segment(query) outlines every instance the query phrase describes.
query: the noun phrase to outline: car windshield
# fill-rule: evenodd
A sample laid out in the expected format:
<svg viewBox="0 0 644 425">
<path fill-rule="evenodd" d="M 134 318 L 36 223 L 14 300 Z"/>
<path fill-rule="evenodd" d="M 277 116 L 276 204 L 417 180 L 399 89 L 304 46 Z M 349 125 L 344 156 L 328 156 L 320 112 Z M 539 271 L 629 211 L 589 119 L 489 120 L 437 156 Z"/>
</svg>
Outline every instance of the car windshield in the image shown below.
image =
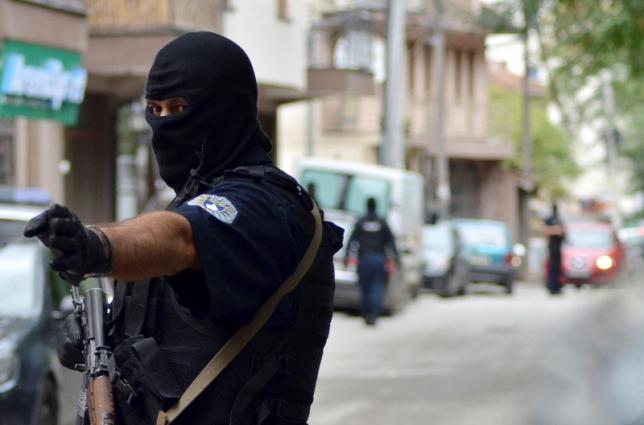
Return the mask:
<svg viewBox="0 0 644 425">
<path fill-rule="evenodd" d="M 509 245 L 506 231 L 503 225 L 494 223 L 461 222 L 459 225 L 459 230 L 465 244 L 471 246 L 482 246 L 496 248 L 504 248 Z"/>
<path fill-rule="evenodd" d="M 358 216 L 366 214 L 366 200 L 372 196 L 377 202 L 377 213 L 381 216 L 386 216 L 389 206 L 390 185 L 387 179 L 362 175 L 353 175 L 339 172 L 320 170 L 307 170 L 303 173 L 302 182 L 305 188 L 314 192 L 314 197 L 322 209 L 329 209 L 344 210 Z"/>
<path fill-rule="evenodd" d="M 452 246 L 452 239 L 450 236 L 450 227 L 446 225 L 438 225 L 434 226 L 425 226 L 423 230 L 423 244 L 425 249 L 436 250 L 449 250 Z"/>
<path fill-rule="evenodd" d="M 5 220 L 0 220 L 0 316 L 20 316 L 25 317 L 33 314 L 39 303 L 39 298 L 36 291 L 39 270 L 41 273 L 43 268 L 39 266 L 38 243 L 25 241 L 22 235 L 26 223 L 21 221 Z"/>
<path fill-rule="evenodd" d="M 587 228 L 581 228 L 577 229 L 567 229 L 565 242 L 569 246 L 583 248 L 606 248 L 613 245 L 613 238 L 611 232 L 604 230 L 598 230 Z"/>
<path fill-rule="evenodd" d="M 36 288 L 38 275 L 38 246 L 34 243 L 15 241 L 0 246 L 0 316 L 30 316 L 37 307 L 38 301 Z"/>
</svg>

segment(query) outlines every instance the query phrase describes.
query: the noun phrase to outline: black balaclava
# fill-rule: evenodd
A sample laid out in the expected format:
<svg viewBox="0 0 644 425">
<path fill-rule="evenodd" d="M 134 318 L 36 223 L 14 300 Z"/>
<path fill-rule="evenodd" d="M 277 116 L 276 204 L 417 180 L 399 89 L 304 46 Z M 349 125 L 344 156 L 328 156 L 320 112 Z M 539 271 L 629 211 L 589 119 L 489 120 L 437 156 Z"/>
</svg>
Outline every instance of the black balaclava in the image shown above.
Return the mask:
<svg viewBox="0 0 644 425">
<path fill-rule="evenodd" d="M 271 149 L 271 142 L 262 131 L 257 118 L 257 84 L 251 63 L 244 51 L 232 41 L 215 33 L 205 32 L 191 32 L 183 35 L 170 42 L 159 51 L 150 70 L 145 88 L 146 99 L 161 100 L 173 97 L 184 97 L 189 103 L 183 112 L 172 116 L 156 117 L 146 109 L 146 119 L 152 129 L 152 143 L 162 179 L 177 192 L 185 185 L 192 170 L 198 170 L 198 175 L 203 179 L 211 179 L 236 166 L 270 161 L 267 154 Z"/>
</svg>

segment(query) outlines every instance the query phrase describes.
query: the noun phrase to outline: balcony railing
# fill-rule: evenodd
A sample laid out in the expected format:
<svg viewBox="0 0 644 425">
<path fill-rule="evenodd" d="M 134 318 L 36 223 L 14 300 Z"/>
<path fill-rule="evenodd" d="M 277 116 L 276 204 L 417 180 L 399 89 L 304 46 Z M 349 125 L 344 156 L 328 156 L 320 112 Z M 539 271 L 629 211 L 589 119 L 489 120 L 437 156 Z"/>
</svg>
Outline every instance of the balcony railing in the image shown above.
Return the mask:
<svg viewBox="0 0 644 425">
<path fill-rule="evenodd" d="M 220 29 L 221 2 L 216 0 L 111 0 L 86 0 L 87 8 L 91 25 L 93 30 L 135 32 L 168 29 L 191 30 L 195 29 L 216 30 Z"/>
</svg>

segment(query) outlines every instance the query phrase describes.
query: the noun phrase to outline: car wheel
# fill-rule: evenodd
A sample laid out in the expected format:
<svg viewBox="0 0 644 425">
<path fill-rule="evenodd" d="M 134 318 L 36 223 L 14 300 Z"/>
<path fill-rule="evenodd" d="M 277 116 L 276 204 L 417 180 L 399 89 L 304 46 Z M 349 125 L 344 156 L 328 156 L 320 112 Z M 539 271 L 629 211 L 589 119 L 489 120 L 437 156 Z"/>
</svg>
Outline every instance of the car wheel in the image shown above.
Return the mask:
<svg viewBox="0 0 644 425">
<path fill-rule="evenodd" d="M 51 378 L 47 378 L 44 385 L 42 399 L 41 397 L 40 403 L 36 408 L 34 425 L 58 425 L 58 404 L 55 386 Z"/>
<path fill-rule="evenodd" d="M 467 295 L 468 282 L 462 282 L 461 285 L 456 293 L 456 295 L 460 296 L 464 296 Z"/>
<path fill-rule="evenodd" d="M 411 299 L 415 299 L 419 296 L 421 288 L 421 285 L 417 284 L 410 289 L 410 295 Z"/>
</svg>

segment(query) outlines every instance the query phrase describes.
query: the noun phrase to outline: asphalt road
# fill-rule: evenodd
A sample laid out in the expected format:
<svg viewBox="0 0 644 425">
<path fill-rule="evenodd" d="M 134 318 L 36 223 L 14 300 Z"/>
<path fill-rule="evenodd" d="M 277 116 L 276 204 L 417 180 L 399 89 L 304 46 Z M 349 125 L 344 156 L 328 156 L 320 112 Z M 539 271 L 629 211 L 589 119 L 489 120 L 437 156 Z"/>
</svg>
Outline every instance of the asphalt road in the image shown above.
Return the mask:
<svg viewBox="0 0 644 425">
<path fill-rule="evenodd" d="M 514 295 L 508 296 L 494 286 L 477 285 L 467 296 L 446 300 L 424 293 L 397 316 L 381 319 L 375 328 L 366 327 L 359 318 L 342 313 L 335 315 L 310 419 L 311 425 L 389 425 L 396 424 L 469 425 L 572 424 L 599 425 L 644 424 L 644 342 L 638 333 L 644 336 L 644 293 L 640 288 L 566 289 L 562 296 L 552 298 L 539 285 L 518 284 Z M 638 274 L 631 273 L 634 282 Z"/>
</svg>

